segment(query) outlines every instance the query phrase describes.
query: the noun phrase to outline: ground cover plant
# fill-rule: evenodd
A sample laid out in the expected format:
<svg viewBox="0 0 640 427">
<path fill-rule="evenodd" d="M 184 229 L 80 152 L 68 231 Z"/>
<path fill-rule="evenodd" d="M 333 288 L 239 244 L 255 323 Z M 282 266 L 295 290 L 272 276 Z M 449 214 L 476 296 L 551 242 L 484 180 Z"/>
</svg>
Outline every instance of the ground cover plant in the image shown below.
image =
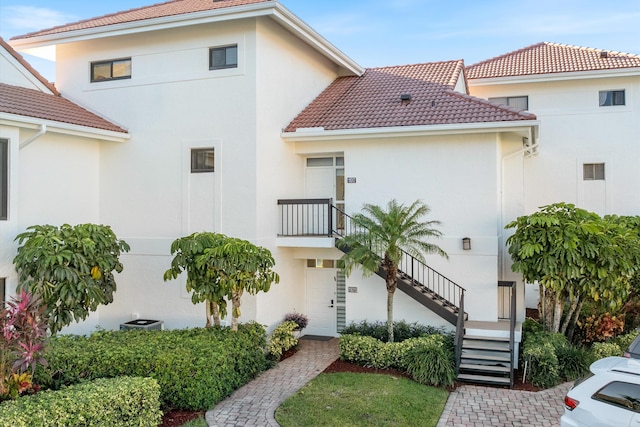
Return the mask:
<svg viewBox="0 0 640 427">
<path fill-rule="evenodd" d="M 52 339 L 45 355 L 50 364 L 46 367 L 39 367 L 35 374 L 37 382 L 47 388 L 58 389 L 63 386 L 97 378 L 105 378 L 123 376 L 140 376 L 155 378 L 161 386 L 161 399 L 165 408 L 204 410 L 209 409 L 233 391 L 253 378 L 267 366 L 265 354 L 266 339 L 264 328 L 260 325 L 252 323 L 240 326 L 238 333 L 234 333 L 227 328 L 201 328 L 166 331 L 103 331 L 95 333 L 88 337 L 76 336 L 62 336 Z"/>
<path fill-rule="evenodd" d="M 313 426 L 406 426 L 436 426 L 448 397 L 448 392 L 442 389 L 421 385 L 405 378 L 388 375 L 352 373 L 323 373 L 311 381 L 282 404 L 276 411 L 276 420 L 283 427 L 294 426 L 298 427 Z"/>
</svg>

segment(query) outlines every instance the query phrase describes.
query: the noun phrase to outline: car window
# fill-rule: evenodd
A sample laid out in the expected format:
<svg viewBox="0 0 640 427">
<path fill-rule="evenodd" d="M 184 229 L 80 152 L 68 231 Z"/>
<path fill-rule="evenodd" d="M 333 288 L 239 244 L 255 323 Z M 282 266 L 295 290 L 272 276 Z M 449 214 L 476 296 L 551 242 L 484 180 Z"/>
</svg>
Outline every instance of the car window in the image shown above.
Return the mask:
<svg viewBox="0 0 640 427">
<path fill-rule="evenodd" d="M 606 403 L 640 413 L 640 385 L 623 382 L 612 382 L 602 388 L 592 396 L 592 398 Z"/>
</svg>

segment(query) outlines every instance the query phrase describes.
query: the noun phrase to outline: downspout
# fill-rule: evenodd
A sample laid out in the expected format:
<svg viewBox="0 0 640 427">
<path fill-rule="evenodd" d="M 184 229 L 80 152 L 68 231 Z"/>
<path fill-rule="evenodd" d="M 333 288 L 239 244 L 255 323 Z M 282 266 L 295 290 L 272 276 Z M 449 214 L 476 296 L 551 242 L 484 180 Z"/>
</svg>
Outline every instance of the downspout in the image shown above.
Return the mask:
<svg viewBox="0 0 640 427">
<path fill-rule="evenodd" d="M 24 148 L 46 133 L 47 131 L 47 125 L 45 124 L 41 124 L 40 126 L 40 130 L 35 134 L 26 140 L 22 142 L 18 145 L 20 150 Z"/>
</svg>

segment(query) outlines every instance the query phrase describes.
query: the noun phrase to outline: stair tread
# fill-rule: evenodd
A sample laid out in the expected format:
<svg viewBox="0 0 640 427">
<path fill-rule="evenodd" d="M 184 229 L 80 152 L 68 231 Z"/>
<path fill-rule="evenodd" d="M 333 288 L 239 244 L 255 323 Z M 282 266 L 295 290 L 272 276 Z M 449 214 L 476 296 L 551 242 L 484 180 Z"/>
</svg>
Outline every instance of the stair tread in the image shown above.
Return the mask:
<svg viewBox="0 0 640 427">
<path fill-rule="evenodd" d="M 500 343 L 491 342 L 491 343 L 486 342 L 482 343 L 478 342 L 467 342 L 463 340 L 463 349 L 485 350 L 488 351 L 497 351 L 510 352 L 509 346 L 499 345 Z"/>
<path fill-rule="evenodd" d="M 483 382 L 510 385 L 511 381 L 509 377 L 503 377 L 489 376 L 469 374 L 459 374 L 457 378 L 459 380 L 464 381 Z"/>
<path fill-rule="evenodd" d="M 509 373 L 510 368 L 505 366 L 485 365 L 465 363 L 459 365 L 460 369 L 476 370 L 487 371 L 498 372 Z"/>
<path fill-rule="evenodd" d="M 474 340 L 489 341 L 500 342 L 504 342 L 509 343 L 510 340 L 509 337 L 504 337 L 486 336 L 468 335 L 466 334 L 462 337 L 465 339 Z"/>
<path fill-rule="evenodd" d="M 483 355 L 481 354 L 464 354 L 464 350 L 461 356 L 462 359 L 484 360 L 489 361 L 493 361 L 510 362 L 510 356 Z"/>
</svg>

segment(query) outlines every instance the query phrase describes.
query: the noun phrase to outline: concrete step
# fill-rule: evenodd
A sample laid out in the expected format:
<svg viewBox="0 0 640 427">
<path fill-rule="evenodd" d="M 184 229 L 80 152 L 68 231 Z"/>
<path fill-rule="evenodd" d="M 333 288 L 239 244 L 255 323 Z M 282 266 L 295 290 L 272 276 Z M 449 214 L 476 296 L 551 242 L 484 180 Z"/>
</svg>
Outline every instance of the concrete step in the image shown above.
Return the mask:
<svg viewBox="0 0 640 427">
<path fill-rule="evenodd" d="M 464 340 L 473 340 L 486 341 L 505 342 L 508 344 L 510 340 L 509 337 L 490 336 L 486 336 L 468 335 L 465 334 L 463 337 Z"/>
<path fill-rule="evenodd" d="M 511 369 L 507 366 L 493 365 L 487 365 L 467 363 L 461 363 L 459 368 L 464 371 L 468 370 L 473 371 L 489 372 L 496 373 L 509 374 Z"/>
<path fill-rule="evenodd" d="M 458 381 L 475 383 L 489 384 L 502 385 L 510 386 L 511 380 L 507 377 L 492 376 L 486 375 L 464 374 L 459 374 L 457 378 Z"/>
<path fill-rule="evenodd" d="M 509 342 L 493 341 L 468 340 L 464 337 L 462 348 L 465 349 L 481 350 L 490 351 L 510 352 L 509 346 Z"/>
<path fill-rule="evenodd" d="M 510 364 L 511 358 L 509 354 L 495 354 L 491 355 L 485 354 L 473 353 L 465 352 L 463 348 L 461 356 L 462 359 L 481 360 L 490 362 L 505 363 Z"/>
</svg>

